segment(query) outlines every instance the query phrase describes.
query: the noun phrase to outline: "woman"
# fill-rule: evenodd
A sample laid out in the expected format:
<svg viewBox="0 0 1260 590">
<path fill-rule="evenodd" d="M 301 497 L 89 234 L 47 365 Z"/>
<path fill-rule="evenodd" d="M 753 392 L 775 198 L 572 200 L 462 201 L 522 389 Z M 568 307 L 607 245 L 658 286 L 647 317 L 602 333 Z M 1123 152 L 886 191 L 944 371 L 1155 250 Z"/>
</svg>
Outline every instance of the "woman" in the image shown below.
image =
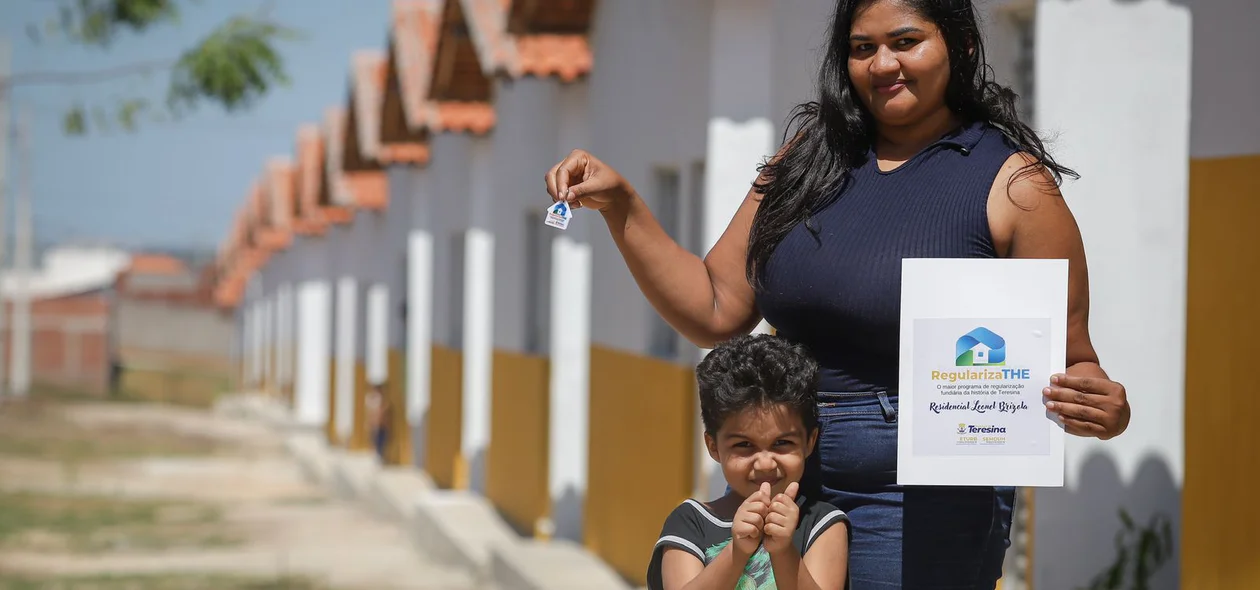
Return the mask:
<svg viewBox="0 0 1260 590">
<path fill-rule="evenodd" d="M 1125 390 L 1102 371 L 1088 334 L 1088 280 L 1081 235 L 1057 187 L 1062 175 L 1075 173 L 1054 161 L 1034 132 L 1016 117 L 1015 94 L 988 79 L 983 46 L 971 0 L 839 0 L 819 78 L 820 98 L 798 108 L 787 144 L 768 162 L 719 241 L 703 260 L 690 255 L 665 234 L 635 192 L 616 171 L 586 152 L 574 151 L 546 175 L 552 199 L 600 211 L 639 286 L 658 312 L 687 338 L 704 347 L 753 330 L 763 316 L 783 337 L 805 344 L 821 364 L 823 431 L 809 476 L 815 494 L 849 513 L 854 528 L 850 560 L 853 588 L 994 588 L 1007 544 L 1015 491 L 1008 488 L 901 488 L 895 485 L 900 263 L 906 257 L 1067 258 L 1070 267 L 1066 374 L 1053 376 L 1044 391 L 1045 403 L 1071 434 L 1106 439 L 1122 434 L 1130 419 Z"/>
</svg>

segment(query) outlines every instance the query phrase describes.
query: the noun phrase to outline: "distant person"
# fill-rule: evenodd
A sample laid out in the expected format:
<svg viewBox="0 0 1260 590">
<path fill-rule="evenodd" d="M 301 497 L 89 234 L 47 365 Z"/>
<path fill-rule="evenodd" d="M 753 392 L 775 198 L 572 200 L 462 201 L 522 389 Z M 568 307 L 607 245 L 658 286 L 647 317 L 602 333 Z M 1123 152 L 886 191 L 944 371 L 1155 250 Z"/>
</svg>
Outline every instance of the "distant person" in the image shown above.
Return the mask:
<svg viewBox="0 0 1260 590">
<path fill-rule="evenodd" d="M 1008 487 L 903 487 L 896 484 L 901 267 L 905 258 L 1005 258 L 1068 259 L 1070 279 L 1065 374 L 1052 375 L 1044 389 L 1046 405 L 1072 435 L 1109 439 L 1125 432 L 1131 415 L 1124 386 L 1108 378 L 1090 341 L 1088 272 L 1080 231 L 1057 186 L 1062 176 L 1075 174 L 1054 160 L 1035 131 L 1019 119 L 1015 93 L 992 80 L 972 0 L 838 0 L 817 79 L 817 100 L 798 107 L 779 152 L 766 163 L 724 233 L 703 260 L 681 248 L 661 227 L 634 188 L 616 170 L 585 151 L 574 150 L 546 174 L 550 198 L 600 212 L 636 283 L 660 315 L 692 342 L 706 349 L 754 329 L 764 317 L 783 338 L 806 345 L 821 366 L 819 398 L 822 425 L 818 448 L 806 469 L 803 488 L 845 511 L 852 521 L 851 574 L 856 589 L 994 589 L 1008 544 L 1016 491 Z"/>
<path fill-rule="evenodd" d="M 650 590 L 692 588 L 709 589 L 818 588 L 825 590 L 844 589 L 847 575 L 848 526 L 846 516 L 839 508 L 800 493 L 800 482 L 807 458 L 814 450 L 819 428 L 815 396 L 818 366 L 800 347 L 772 335 L 742 336 L 719 345 L 696 368 L 705 443 L 711 458 L 719 463 L 729 487 L 725 496 L 708 502 L 686 500 L 667 517 L 647 571 Z"/>
<path fill-rule="evenodd" d="M 368 430 L 370 434 L 375 451 L 382 462 L 388 461 L 388 444 L 390 437 L 391 403 L 385 392 L 385 383 L 371 385 L 366 397 L 365 404 Z"/>
</svg>

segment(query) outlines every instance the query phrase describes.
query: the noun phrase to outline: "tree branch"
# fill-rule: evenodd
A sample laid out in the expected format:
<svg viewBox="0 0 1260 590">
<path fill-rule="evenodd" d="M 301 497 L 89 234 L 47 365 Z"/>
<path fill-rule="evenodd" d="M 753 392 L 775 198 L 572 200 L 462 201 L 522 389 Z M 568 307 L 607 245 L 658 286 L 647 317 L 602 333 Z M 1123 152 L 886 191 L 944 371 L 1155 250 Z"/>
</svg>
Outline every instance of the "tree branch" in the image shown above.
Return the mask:
<svg viewBox="0 0 1260 590">
<path fill-rule="evenodd" d="M 97 70 L 73 72 L 39 71 L 18 73 L 6 78 L 0 78 L 0 90 L 5 90 L 20 86 L 45 85 L 82 85 L 100 83 L 119 78 L 150 73 L 173 68 L 176 64 L 176 60 L 167 59 L 145 61 Z"/>
</svg>

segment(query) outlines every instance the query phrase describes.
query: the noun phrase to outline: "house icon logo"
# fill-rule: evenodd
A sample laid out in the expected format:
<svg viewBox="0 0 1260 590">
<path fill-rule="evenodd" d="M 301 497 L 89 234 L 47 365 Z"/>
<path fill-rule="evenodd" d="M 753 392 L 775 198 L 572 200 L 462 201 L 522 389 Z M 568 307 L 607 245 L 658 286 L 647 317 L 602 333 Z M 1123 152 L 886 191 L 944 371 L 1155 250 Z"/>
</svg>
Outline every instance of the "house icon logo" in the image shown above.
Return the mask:
<svg viewBox="0 0 1260 590">
<path fill-rule="evenodd" d="M 1006 355 L 1004 339 L 987 328 L 978 327 L 958 339 L 956 346 L 956 366 L 993 366 L 1004 365 Z"/>
</svg>

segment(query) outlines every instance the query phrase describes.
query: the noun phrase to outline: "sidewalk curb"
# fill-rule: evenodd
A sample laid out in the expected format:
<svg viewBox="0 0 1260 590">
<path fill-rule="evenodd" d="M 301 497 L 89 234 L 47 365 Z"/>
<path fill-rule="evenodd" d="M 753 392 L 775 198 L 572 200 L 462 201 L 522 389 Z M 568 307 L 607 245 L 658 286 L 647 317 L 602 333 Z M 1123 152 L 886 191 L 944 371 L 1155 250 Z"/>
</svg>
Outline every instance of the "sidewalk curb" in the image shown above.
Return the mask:
<svg viewBox="0 0 1260 590">
<path fill-rule="evenodd" d="M 287 409 L 266 396 L 249 393 L 223 397 L 214 412 L 247 420 L 262 422 L 284 436 L 284 446 L 309 481 L 333 493 L 336 497 L 361 503 L 375 516 L 394 520 L 407 530 L 419 550 L 436 560 L 464 569 L 481 583 L 490 584 L 497 590 L 628 590 L 632 588 L 613 569 L 579 544 L 564 540 L 538 541 L 517 536 L 488 500 L 476 492 L 438 489 L 426 473 L 414 467 L 382 466 L 373 454 L 330 447 L 318 430 L 295 426 Z"/>
</svg>

